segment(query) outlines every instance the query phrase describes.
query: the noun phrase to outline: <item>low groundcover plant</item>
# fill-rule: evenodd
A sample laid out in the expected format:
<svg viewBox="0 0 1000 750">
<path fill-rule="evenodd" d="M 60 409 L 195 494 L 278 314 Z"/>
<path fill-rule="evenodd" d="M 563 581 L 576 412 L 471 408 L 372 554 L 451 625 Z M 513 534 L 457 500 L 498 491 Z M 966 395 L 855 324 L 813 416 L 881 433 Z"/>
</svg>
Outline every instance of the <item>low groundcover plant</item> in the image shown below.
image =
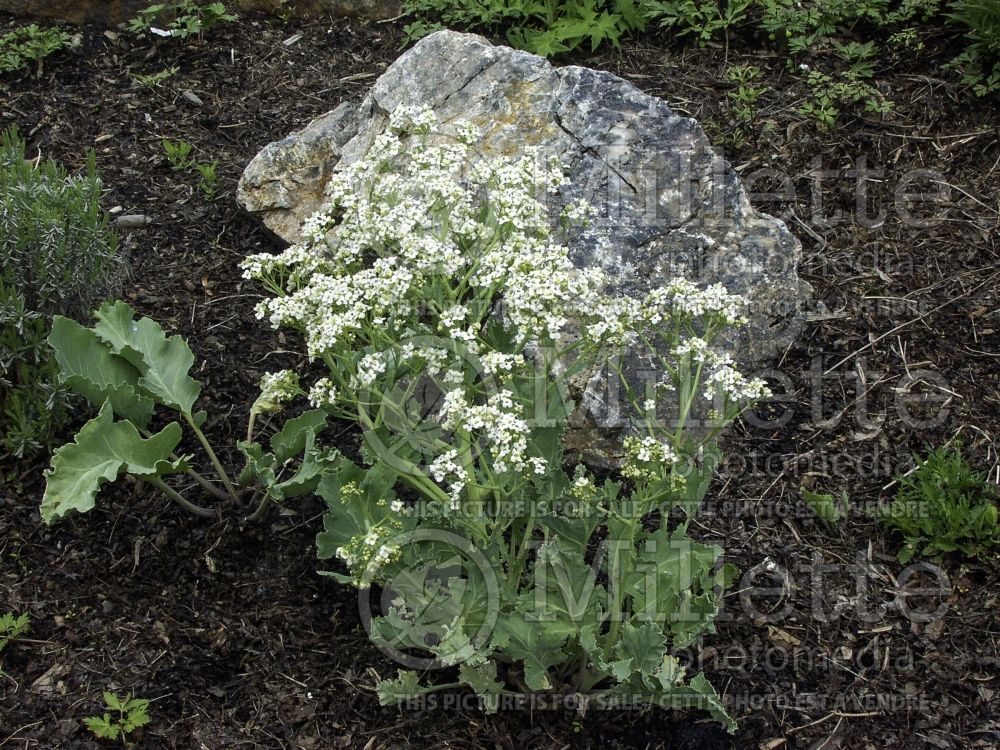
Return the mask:
<svg viewBox="0 0 1000 750">
<path fill-rule="evenodd" d="M 334 173 L 325 207 L 305 223 L 302 241 L 279 255 L 256 254 L 243 261 L 244 274 L 269 290 L 257 315 L 303 333 L 309 357 L 325 366 L 324 376 L 307 385 L 291 370 L 265 374 L 241 449 L 247 464 L 236 479 L 229 479 L 201 429 L 206 415 L 193 410 L 200 386 L 187 374 L 194 359 L 180 337 L 169 338 L 148 318 L 137 321 L 124 303 L 103 306 L 92 329 L 58 319 L 53 340 L 65 381 L 102 410 L 54 459 L 42 511 L 47 521 L 92 507 L 100 484 L 128 472 L 148 481 L 190 511 L 213 515 L 184 498 L 171 475 L 192 477 L 199 488 L 236 505 L 253 497 L 251 519 L 260 518 L 270 504 L 315 491 L 329 506 L 316 542 L 319 557 L 337 569 L 323 573 L 358 589 L 361 602 L 381 599 L 362 614 L 373 641 L 407 669 L 378 685 L 379 699 L 389 704 L 437 690 L 470 687 L 492 711 L 508 696 L 545 693 L 575 696 L 580 704 L 621 701 L 704 708 L 733 730 L 721 699 L 703 673 L 688 675 L 674 654 L 711 631 L 734 568 L 719 564 L 723 550 L 687 535 L 719 459 L 714 440 L 746 407 L 768 393 L 762 381 L 745 378 L 716 344 L 721 334 L 742 323 L 743 300 L 716 284 L 705 288 L 677 278 L 639 300 L 607 295 L 601 272 L 574 268 L 565 245 L 591 216 L 587 205 L 572 203 L 553 220 L 549 200 L 569 183 L 558 163 L 529 150 L 519 158 L 473 158 L 478 135 L 467 123 L 442 129 L 429 109 L 398 109 L 363 159 Z M 563 436 L 573 405 L 570 379 L 600 367 L 619 373 L 635 418 L 617 479 L 604 479 L 563 454 Z M 303 395 L 314 408 L 286 422 L 266 449 L 254 439 L 255 418 Z M 330 416 L 359 425 L 364 440 L 357 456 L 322 447 L 321 436 Z M 637 394 L 622 375 L 622 356 L 637 349 L 653 359 L 662 378 Z M 215 469 L 215 480 L 194 471 L 192 457 L 176 455 L 183 423 L 197 438 Z M 154 434 L 148 430 L 154 407 L 181 415 Z M 427 682 L 433 669 L 451 670 L 453 681 Z M 708 411 L 696 436 L 689 423 Z"/>
</svg>

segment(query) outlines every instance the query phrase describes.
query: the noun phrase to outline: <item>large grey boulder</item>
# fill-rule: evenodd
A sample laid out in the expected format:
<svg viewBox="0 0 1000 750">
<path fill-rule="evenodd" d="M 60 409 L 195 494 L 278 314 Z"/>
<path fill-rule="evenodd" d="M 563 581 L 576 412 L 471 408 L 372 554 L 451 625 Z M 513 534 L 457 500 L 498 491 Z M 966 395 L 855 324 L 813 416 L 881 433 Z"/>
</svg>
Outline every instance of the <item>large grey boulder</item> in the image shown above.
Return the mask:
<svg viewBox="0 0 1000 750">
<path fill-rule="evenodd" d="M 360 104 L 345 103 L 282 140 L 266 146 L 248 166 L 239 184 L 238 200 L 286 242 L 297 242 L 302 222 L 323 204 L 325 185 L 337 164 L 362 158 L 399 105 L 427 105 L 434 109 L 441 121 L 470 120 L 481 128 L 483 153 L 512 155 L 531 143 L 562 159 L 573 185 L 556 202 L 586 198 L 599 209 L 600 219 L 570 246 L 577 266 L 600 266 L 614 291 L 639 297 L 675 274 L 706 282 L 718 281 L 751 299 L 750 325 L 729 345 L 744 367 L 757 367 L 790 342 L 802 326 L 801 308 L 810 288 L 796 275 L 801 246 L 782 221 L 753 210 L 732 166 L 714 152 L 698 122 L 675 113 L 664 101 L 643 93 L 616 75 L 575 66 L 555 67 L 541 57 L 493 44 L 478 36 L 442 30 L 422 40 L 387 69 Z M 582 409 L 576 416 L 572 446 L 587 454 L 610 460 L 628 419 L 608 378 L 596 372 L 582 388 Z M 626 363 L 629 378 L 639 384 L 648 377 L 650 366 L 637 357 Z"/>
</svg>

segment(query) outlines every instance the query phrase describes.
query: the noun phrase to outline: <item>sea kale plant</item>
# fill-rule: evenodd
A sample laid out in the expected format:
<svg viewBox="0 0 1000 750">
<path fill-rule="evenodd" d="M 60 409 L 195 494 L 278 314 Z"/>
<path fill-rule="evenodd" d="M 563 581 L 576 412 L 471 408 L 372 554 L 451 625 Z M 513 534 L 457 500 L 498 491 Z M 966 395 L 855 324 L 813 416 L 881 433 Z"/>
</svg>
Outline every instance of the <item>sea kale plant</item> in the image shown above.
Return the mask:
<svg viewBox="0 0 1000 750">
<path fill-rule="evenodd" d="M 273 326 L 297 329 L 322 375 L 306 385 L 297 371 L 268 372 L 249 416 L 242 471 L 231 479 L 203 430 L 207 415 L 195 409 L 201 386 L 188 374 L 195 359 L 185 343 L 122 303 L 102 305 L 91 328 L 57 317 L 51 338 L 63 381 L 101 410 L 53 459 L 41 513 L 46 522 L 93 508 L 100 485 L 127 473 L 146 482 L 189 511 L 212 517 L 227 504 L 252 508 L 245 520 L 261 519 L 270 505 L 315 492 L 328 506 L 316 547 L 330 577 L 358 589 L 370 636 L 405 669 L 377 686 L 382 702 L 392 703 L 437 690 L 468 686 L 491 711 L 515 695 L 550 693 L 592 702 L 700 707 L 733 729 L 720 698 L 703 673 L 689 675 L 675 654 L 711 631 L 733 568 L 719 563 L 723 550 L 687 535 L 719 458 L 714 442 L 719 432 L 768 391 L 762 381 L 745 378 L 715 345 L 721 334 L 742 323 L 742 300 L 719 285 L 702 288 L 678 278 L 638 299 L 606 295 L 601 271 L 574 268 L 565 245 L 591 213 L 586 204 L 572 203 L 553 218 L 550 199 L 568 184 L 560 165 L 530 150 L 519 158 L 473 158 L 478 135 L 468 124 L 442 130 L 429 110 L 399 109 L 363 159 L 333 174 L 325 208 L 305 222 L 302 241 L 278 255 L 258 254 L 243 261 L 244 274 L 270 292 L 257 309 Z M 638 348 L 654 358 L 662 378 L 642 394 L 625 385 L 623 396 L 636 416 L 634 431 L 624 439 L 622 469 L 611 479 L 564 455 L 563 438 L 572 409 L 572 378 L 604 367 L 621 374 L 620 358 Z M 301 396 L 313 407 L 286 422 L 265 447 L 254 438 L 258 418 Z M 331 417 L 356 425 L 362 439 L 358 450 L 323 447 L 322 435 Z M 214 477 L 181 449 L 185 429 L 201 448 Z M 191 490 L 223 500 L 213 510 L 190 502 Z M 426 682 L 429 671 L 450 668 L 454 681 Z"/>
<path fill-rule="evenodd" d="M 741 300 L 717 284 L 704 289 L 678 278 L 638 300 L 605 295 L 600 271 L 575 269 L 563 242 L 589 210 L 574 203 L 552 222 L 547 200 L 568 182 L 559 164 L 530 151 L 516 159 L 473 158 L 478 135 L 466 125 L 444 133 L 428 110 L 400 109 L 363 159 L 334 173 L 328 205 L 305 224 L 302 241 L 279 255 L 253 255 L 244 262 L 245 277 L 260 281 L 273 296 L 260 303 L 257 315 L 303 334 L 309 357 L 325 365 L 325 376 L 306 387 L 292 371 L 273 373 L 262 398 L 270 404 L 305 393 L 315 408 L 359 425 L 364 439 L 359 455 L 340 455 L 324 468 L 316 489 L 329 506 L 317 542 L 319 558 L 338 563 L 325 574 L 382 599 L 368 624 L 372 640 L 409 669 L 378 685 L 384 703 L 460 685 L 471 687 L 490 709 L 517 691 L 570 693 L 586 701 L 643 700 L 667 706 L 699 706 L 732 727 L 721 700 L 703 674 L 689 675 L 673 653 L 711 631 L 731 568 L 718 565 L 723 549 L 691 539 L 687 529 L 706 491 L 717 457 L 713 437 L 767 389 L 742 375 L 712 344 L 724 330 L 742 323 Z M 625 395 L 639 416 L 634 434 L 626 438 L 620 479 L 603 480 L 582 464 L 569 465 L 561 440 L 572 405 L 567 381 L 589 367 L 612 366 L 630 348 L 647 349 L 663 372 L 653 391 Z M 712 421 L 696 440 L 686 426 L 700 401 L 710 401 Z M 454 667 L 458 682 L 426 683 L 428 669 Z M 658 403 L 675 402 L 676 420 L 657 420 Z"/>
</svg>

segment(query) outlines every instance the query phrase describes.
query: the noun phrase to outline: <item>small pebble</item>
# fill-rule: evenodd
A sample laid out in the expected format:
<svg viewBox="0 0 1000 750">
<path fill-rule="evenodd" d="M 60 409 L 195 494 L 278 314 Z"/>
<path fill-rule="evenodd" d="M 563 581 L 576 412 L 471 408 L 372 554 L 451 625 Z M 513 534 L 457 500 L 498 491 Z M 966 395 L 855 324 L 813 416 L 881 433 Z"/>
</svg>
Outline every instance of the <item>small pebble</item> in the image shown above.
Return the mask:
<svg viewBox="0 0 1000 750">
<path fill-rule="evenodd" d="M 152 223 L 152 219 L 146 215 L 138 214 L 129 214 L 118 217 L 115 221 L 117 227 L 125 229 L 137 228 L 145 226 Z"/>
</svg>

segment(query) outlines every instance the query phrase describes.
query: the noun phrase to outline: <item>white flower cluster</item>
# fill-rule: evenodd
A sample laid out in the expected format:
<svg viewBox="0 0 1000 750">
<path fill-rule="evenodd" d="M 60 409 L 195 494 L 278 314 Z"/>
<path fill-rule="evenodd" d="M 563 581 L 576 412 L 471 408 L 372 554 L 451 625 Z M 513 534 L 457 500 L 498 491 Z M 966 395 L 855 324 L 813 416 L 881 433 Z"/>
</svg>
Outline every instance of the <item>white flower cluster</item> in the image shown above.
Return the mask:
<svg viewBox="0 0 1000 750">
<path fill-rule="evenodd" d="M 479 361 L 484 375 L 491 376 L 498 376 L 502 379 L 525 365 L 526 361 L 523 355 L 518 354 L 514 355 L 494 351 L 483 354 Z"/>
<path fill-rule="evenodd" d="M 309 391 L 308 398 L 311 405 L 317 408 L 321 408 L 325 406 L 332 406 L 336 404 L 338 394 L 338 390 L 335 384 L 328 378 L 324 377 L 317 381 Z"/>
<path fill-rule="evenodd" d="M 625 460 L 623 464 L 622 475 L 636 479 L 653 479 L 660 476 L 660 471 L 667 469 L 678 461 L 679 457 L 671 444 L 660 441 L 653 437 L 647 436 L 642 438 L 631 436 L 624 439 L 623 443 Z"/>
<path fill-rule="evenodd" d="M 494 471 L 499 474 L 511 471 L 523 472 L 530 469 L 536 473 L 545 473 L 546 467 L 544 459 L 527 457 L 527 436 L 529 432 L 528 425 L 522 417 L 522 406 L 513 400 L 513 395 L 510 391 L 502 390 L 488 397 L 485 404 L 469 404 L 462 389 L 455 389 L 445 394 L 442 407 L 438 416 L 441 426 L 447 429 L 480 436 L 488 445 Z"/>
<path fill-rule="evenodd" d="M 473 159 L 473 131 L 462 127 L 458 138 L 445 139 L 430 110 L 401 109 L 392 114 L 388 129 L 377 137 L 366 158 L 335 172 L 328 187 L 328 205 L 305 223 L 302 242 L 277 256 L 255 255 L 243 261 L 244 277 L 260 279 L 279 296 L 260 303 L 257 313 L 276 327 L 286 325 L 304 330 L 311 358 L 355 341 L 358 334 L 391 320 L 417 318 L 426 285 L 435 278 L 463 279 L 487 296 L 501 294 L 505 319 L 524 341 L 558 337 L 570 315 L 597 292 L 597 273 L 578 273 L 568 259 L 566 248 L 552 241 L 546 205 L 536 196 L 568 182 L 556 162 L 540 166 L 539 154 L 531 152 L 518 159 Z M 464 325 L 468 312 L 460 302 L 444 310 L 428 333 L 443 332 L 456 339 L 473 340 L 477 332 Z"/>
<path fill-rule="evenodd" d="M 640 300 L 604 294 L 605 278 L 599 269 L 576 270 L 565 246 L 556 241 L 545 197 L 569 183 L 557 159 L 542 160 L 540 152 L 529 149 L 518 159 L 478 155 L 478 137 L 472 125 L 452 125 L 444 133 L 430 109 L 401 108 L 393 112 L 362 160 L 340 164 L 328 183 L 325 205 L 303 225 L 302 240 L 279 255 L 252 255 L 243 262 L 244 277 L 260 280 L 273 295 L 258 305 L 257 314 L 275 327 L 288 326 L 303 331 L 309 355 L 346 370 L 336 379 L 353 389 L 371 387 L 402 366 L 441 378 L 446 394 L 436 417 L 443 427 L 488 452 L 494 472 L 547 473 L 545 460 L 528 456 L 529 428 L 509 389 L 485 397 L 473 395 L 479 378 L 494 377 L 506 387 L 529 363 L 520 352 L 551 344 L 579 326 L 588 344 L 631 346 L 683 319 L 711 317 L 724 323 L 740 323 L 744 300 L 718 284 L 702 289 L 680 277 Z M 763 385 L 744 378 L 701 339 L 687 339 L 675 353 L 707 364 L 708 391 L 745 399 L 764 392 Z M 458 451 L 443 449 L 430 471 L 456 504 L 472 478 Z M 356 398 L 324 378 L 308 392 L 316 407 Z M 590 207 L 573 203 L 558 218 L 564 227 L 586 218 Z M 508 328 L 501 346 L 485 330 L 498 323 Z M 428 337 L 450 338 L 446 346 L 426 345 Z M 672 460 L 663 446 L 655 449 L 656 460 Z M 401 336 L 421 343 L 400 343 Z"/>
<path fill-rule="evenodd" d="M 739 403 L 756 401 L 770 396 L 771 392 L 764 381 L 759 378 L 749 379 L 735 368 L 730 355 L 719 355 L 716 359 L 714 368 L 706 379 L 704 395 L 707 400 L 713 400 L 720 391 L 728 400 Z"/>
<path fill-rule="evenodd" d="M 690 337 L 682 340 L 673 350 L 674 356 L 679 359 L 689 357 L 695 362 L 710 367 L 705 381 L 703 395 L 708 400 L 713 400 L 720 392 L 727 400 L 737 403 L 753 402 L 770 396 L 770 391 L 763 380 L 758 378 L 749 379 L 736 368 L 731 355 L 713 350 L 708 341 L 699 337 Z"/>
<path fill-rule="evenodd" d="M 369 576 L 383 565 L 397 558 L 400 553 L 400 547 L 389 540 L 396 533 L 389 525 L 384 525 L 372 528 L 365 534 L 352 538 L 346 546 L 338 547 L 335 551 L 335 556 L 343 561 L 350 567 L 357 577 L 360 583 L 366 583 Z"/>
<path fill-rule="evenodd" d="M 255 403 L 255 410 L 259 412 L 277 411 L 281 409 L 281 404 L 292 399 L 300 393 L 299 375 L 291 370 L 282 370 L 271 373 L 265 373 L 262 377 L 260 383 L 261 392 Z"/>
<path fill-rule="evenodd" d="M 717 283 L 700 290 L 695 283 L 681 277 L 675 277 L 663 286 L 653 289 L 641 300 L 625 297 L 599 299 L 590 311 L 590 323 L 584 331 L 588 338 L 620 347 L 626 347 L 636 342 L 640 333 L 647 330 L 654 333 L 664 325 L 682 319 L 711 317 L 723 325 L 740 325 L 746 322 L 743 312 L 747 302 L 743 296 L 729 293 L 723 285 Z"/>
<path fill-rule="evenodd" d="M 386 370 L 386 364 L 385 357 L 380 353 L 370 353 L 360 359 L 357 368 L 357 380 L 363 387 L 371 387 L 375 382 L 379 375 L 383 374 Z"/>
<path fill-rule="evenodd" d="M 468 472 L 458 461 L 458 453 L 456 449 L 450 449 L 435 459 L 429 467 L 430 474 L 438 483 L 446 485 L 449 493 L 451 510 L 459 510 L 461 494 L 469 480 Z"/>
<path fill-rule="evenodd" d="M 675 277 L 664 286 L 650 291 L 644 301 L 643 306 L 647 322 L 655 325 L 665 320 L 670 320 L 680 315 L 697 318 L 708 315 L 719 317 L 726 325 L 739 325 L 747 322 L 743 314 L 747 301 L 743 296 L 729 293 L 725 286 L 719 283 L 712 284 L 702 289 L 689 280 L 682 277 Z"/>
</svg>

